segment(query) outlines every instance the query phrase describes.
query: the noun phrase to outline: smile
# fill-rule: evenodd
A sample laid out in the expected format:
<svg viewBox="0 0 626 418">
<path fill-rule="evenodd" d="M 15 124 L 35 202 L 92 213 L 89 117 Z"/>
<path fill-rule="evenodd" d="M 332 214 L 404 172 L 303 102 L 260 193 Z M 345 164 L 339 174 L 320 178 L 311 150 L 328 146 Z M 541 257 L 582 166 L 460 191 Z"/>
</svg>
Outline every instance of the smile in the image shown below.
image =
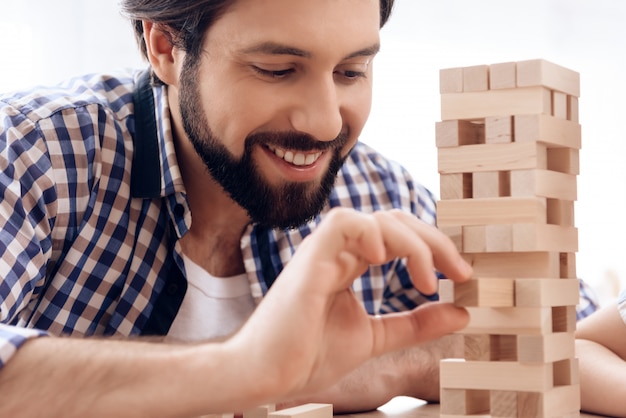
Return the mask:
<svg viewBox="0 0 626 418">
<path fill-rule="evenodd" d="M 320 151 L 313 153 L 307 153 L 295 151 L 287 150 L 271 146 L 267 147 L 278 157 L 282 159 L 287 162 L 296 166 L 307 166 L 312 164 L 316 162 L 323 153 Z"/>
</svg>

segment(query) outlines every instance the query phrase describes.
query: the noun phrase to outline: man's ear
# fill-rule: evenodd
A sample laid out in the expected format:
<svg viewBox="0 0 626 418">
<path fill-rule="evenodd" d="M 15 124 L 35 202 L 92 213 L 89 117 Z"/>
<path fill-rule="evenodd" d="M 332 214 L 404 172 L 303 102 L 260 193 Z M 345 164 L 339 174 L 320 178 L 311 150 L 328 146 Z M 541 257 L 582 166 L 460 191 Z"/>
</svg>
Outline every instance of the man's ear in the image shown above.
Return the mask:
<svg viewBox="0 0 626 418">
<path fill-rule="evenodd" d="M 144 37 L 146 46 L 147 56 L 153 70 L 157 77 L 167 85 L 176 85 L 178 81 L 179 70 L 182 65 L 182 60 L 184 55 L 181 51 L 174 47 L 161 27 L 153 22 L 143 21 Z"/>
</svg>

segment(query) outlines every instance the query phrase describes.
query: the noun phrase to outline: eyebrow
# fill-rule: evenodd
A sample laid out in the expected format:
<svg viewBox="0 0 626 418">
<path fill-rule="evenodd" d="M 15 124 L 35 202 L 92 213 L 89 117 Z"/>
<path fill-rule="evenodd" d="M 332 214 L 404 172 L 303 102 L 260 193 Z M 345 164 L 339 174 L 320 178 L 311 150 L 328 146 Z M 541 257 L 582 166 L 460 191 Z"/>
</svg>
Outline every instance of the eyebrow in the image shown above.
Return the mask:
<svg viewBox="0 0 626 418">
<path fill-rule="evenodd" d="M 376 55 L 379 52 L 380 48 L 380 43 L 376 43 L 370 46 L 354 52 L 344 57 L 344 60 L 357 57 L 367 57 Z"/>
<path fill-rule="evenodd" d="M 311 58 L 312 56 L 311 52 L 274 42 L 263 42 L 241 50 L 240 52 L 244 54 L 256 54 L 281 55 L 289 55 L 306 58 Z M 370 46 L 351 53 L 344 57 L 343 60 L 358 57 L 364 57 L 376 55 L 380 49 L 380 45 L 378 42 Z"/>
</svg>

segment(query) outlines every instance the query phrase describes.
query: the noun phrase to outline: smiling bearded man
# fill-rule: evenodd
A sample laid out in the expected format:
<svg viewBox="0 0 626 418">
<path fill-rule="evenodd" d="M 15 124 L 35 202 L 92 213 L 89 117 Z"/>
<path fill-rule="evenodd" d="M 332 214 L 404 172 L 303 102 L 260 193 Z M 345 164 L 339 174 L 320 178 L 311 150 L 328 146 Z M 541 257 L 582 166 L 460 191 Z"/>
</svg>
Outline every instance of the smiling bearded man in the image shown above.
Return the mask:
<svg viewBox="0 0 626 418">
<path fill-rule="evenodd" d="M 183 125 L 186 134 L 207 167 L 211 175 L 238 204 L 246 210 L 252 221 L 273 228 L 295 228 L 304 224 L 320 212 L 325 204 L 331 191 L 338 171 L 343 164 L 347 155 L 341 156 L 349 135 L 343 132 L 335 139 L 328 142 L 318 141 L 305 133 L 291 132 L 263 132 L 250 135 L 245 139 L 244 155 L 237 160 L 212 132 L 204 114 L 198 110 L 203 108 L 198 90 L 198 61 L 193 55 L 187 55 L 181 75 L 179 99 Z M 303 166 L 315 163 L 323 151 L 333 153 L 327 171 L 321 181 L 313 180 L 306 182 L 286 182 L 275 185 L 268 184 L 256 166 L 252 156 L 253 146 L 263 146 L 285 159 L 287 163 Z M 284 149 L 288 149 L 291 157 L 286 156 Z M 294 152 L 298 152 L 300 156 L 294 156 Z"/>
</svg>

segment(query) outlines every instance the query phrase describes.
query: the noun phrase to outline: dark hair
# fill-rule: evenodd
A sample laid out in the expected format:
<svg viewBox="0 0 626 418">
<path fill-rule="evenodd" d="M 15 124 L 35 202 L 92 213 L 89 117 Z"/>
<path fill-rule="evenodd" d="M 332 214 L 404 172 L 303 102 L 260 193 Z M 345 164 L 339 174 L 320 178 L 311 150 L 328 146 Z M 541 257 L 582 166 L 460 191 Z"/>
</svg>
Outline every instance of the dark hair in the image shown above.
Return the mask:
<svg viewBox="0 0 626 418">
<path fill-rule="evenodd" d="M 192 59 L 198 56 L 201 50 L 204 35 L 210 25 L 216 21 L 235 0 L 121 0 L 121 7 L 123 14 L 130 18 L 134 28 L 135 36 L 142 53 L 146 58 L 147 54 L 143 31 L 142 20 L 150 21 L 160 25 L 168 36 L 170 42 L 190 55 Z M 394 0 L 380 0 L 380 27 L 384 26 L 390 16 Z"/>
</svg>

